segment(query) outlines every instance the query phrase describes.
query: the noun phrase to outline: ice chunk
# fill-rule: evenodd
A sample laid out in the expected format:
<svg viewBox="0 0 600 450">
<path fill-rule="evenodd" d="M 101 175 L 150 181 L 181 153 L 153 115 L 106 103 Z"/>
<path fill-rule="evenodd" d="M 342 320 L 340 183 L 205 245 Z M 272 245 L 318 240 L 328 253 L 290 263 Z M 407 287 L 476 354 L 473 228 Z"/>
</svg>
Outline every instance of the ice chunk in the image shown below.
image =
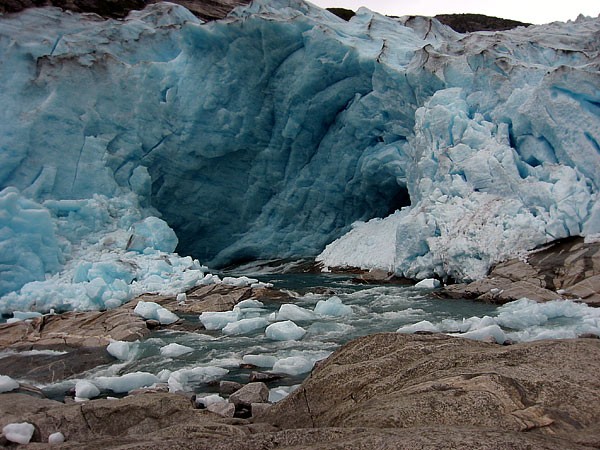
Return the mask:
<svg viewBox="0 0 600 450">
<path fill-rule="evenodd" d="M 0 279 L 0 296 L 19 289 L 26 283 L 36 280 L 43 280 L 46 273 L 52 273 L 60 268 L 63 257 L 63 253 L 56 235 L 56 228 L 49 211 L 38 203 L 23 196 L 19 190 L 13 187 L 8 187 L 0 191 L 0 257 L 0 265 L 2 272 Z M 0 190 L 4 187 L 0 183 Z M 3 147 L 2 152 L 7 152 Z"/>
<path fill-rule="evenodd" d="M 107 350 L 110 355 L 118 359 L 123 361 L 127 361 L 135 358 L 138 352 L 139 343 L 137 342 L 114 341 L 107 346 Z"/>
<path fill-rule="evenodd" d="M 177 246 L 178 240 L 174 232 L 165 221 L 156 217 L 149 217 L 133 225 L 131 230 L 132 234 L 127 245 L 127 249 L 142 253 L 148 249 L 152 249 L 165 252 L 173 252 Z"/>
<path fill-rule="evenodd" d="M 236 287 L 246 287 L 258 282 L 258 280 L 256 279 L 249 278 L 245 276 L 240 276 L 242 277 L 225 277 L 222 279 L 222 283 L 228 285 Z"/>
<path fill-rule="evenodd" d="M 316 314 L 311 311 L 294 304 L 282 304 L 276 316 L 277 320 L 307 321 L 311 321 L 316 318 Z"/>
<path fill-rule="evenodd" d="M 8 424 L 3 427 L 2 432 L 4 436 L 8 441 L 24 445 L 29 443 L 34 433 L 35 429 L 34 425 L 26 422 L 20 423 L 12 423 Z"/>
<path fill-rule="evenodd" d="M 15 319 L 19 321 L 26 320 L 34 319 L 40 317 L 42 317 L 42 314 L 38 312 L 30 312 L 14 311 L 13 314 L 13 319 Z"/>
<path fill-rule="evenodd" d="M 241 317 L 240 310 L 236 308 L 233 309 L 235 310 L 223 312 L 203 312 L 199 317 L 199 319 L 203 325 L 207 330 L 214 330 L 223 329 L 227 324 L 238 321 Z"/>
<path fill-rule="evenodd" d="M 289 374 L 290 375 L 298 375 L 309 372 L 311 371 L 315 362 L 301 356 L 292 356 L 290 357 L 284 358 L 277 360 L 273 366 L 273 372 Z"/>
<path fill-rule="evenodd" d="M 434 289 L 440 287 L 441 284 L 439 280 L 433 278 L 430 278 L 422 280 L 415 284 L 414 288 L 430 289 Z"/>
<path fill-rule="evenodd" d="M 76 383 L 75 388 L 75 397 L 81 399 L 89 399 L 97 397 L 100 395 L 100 389 L 93 383 L 89 381 L 85 380 L 81 380 Z"/>
<path fill-rule="evenodd" d="M 110 390 L 115 393 L 126 393 L 132 390 L 150 386 L 160 381 L 158 377 L 148 372 L 132 372 L 134 373 L 129 373 L 119 376 L 97 377 L 92 380 L 94 384 L 105 390 Z"/>
<path fill-rule="evenodd" d="M 239 321 L 228 323 L 222 330 L 223 334 L 232 335 L 246 334 L 257 330 L 266 327 L 269 323 L 266 319 L 259 317 L 249 318 L 239 320 Z"/>
<path fill-rule="evenodd" d="M 240 309 L 253 308 L 260 308 L 265 307 L 263 303 L 257 300 L 253 299 L 246 299 L 236 304 L 236 307 Z"/>
<path fill-rule="evenodd" d="M 200 404 L 204 405 L 204 407 L 207 407 L 212 404 L 226 402 L 224 398 L 217 394 L 211 394 L 213 395 L 209 395 L 202 397 L 196 399 L 196 402 Z"/>
<path fill-rule="evenodd" d="M 51 445 L 57 445 L 62 443 L 65 442 L 65 437 L 62 432 L 57 432 L 50 434 L 48 437 L 48 443 Z"/>
<path fill-rule="evenodd" d="M 273 284 L 271 283 L 261 282 L 251 283 L 251 288 L 256 289 L 268 288 L 272 288 L 273 286 Z"/>
<path fill-rule="evenodd" d="M 0 393 L 9 392 L 19 388 L 19 383 L 11 378 L 11 377 L 4 375 L 0 375 Z"/>
<path fill-rule="evenodd" d="M 177 357 L 193 352 L 194 350 L 193 348 L 176 343 L 170 343 L 160 349 L 160 354 L 165 357 Z"/>
<path fill-rule="evenodd" d="M 276 356 L 248 354 L 243 356 L 242 360 L 244 364 L 249 364 L 254 365 L 260 367 L 273 367 L 273 366 L 277 360 Z"/>
<path fill-rule="evenodd" d="M 465 338 L 482 341 L 487 341 L 492 338 L 496 343 L 501 344 L 506 341 L 506 335 L 502 329 L 498 325 L 494 324 L 469 331 L 458 336 Z"/>
<path fill-rule="evenodd" d="M 198 384 L 211 382 L 219 379 L 228 373 L 228 370 L 220 367 L 210 366 L 203 366 L 205 367 L 186 368 L 177 370 L 171 373 L 168 379 L 169 392 L 186 391 L 193 390 L 193 386 Z"/>
<path fill-rule="evenodd" d="M 429 321 L 424 320 L 411 325 L 406 325 L 399 328 L 396 332 L 403 333 L 427 332 L 438 332 L 440 331 L 439 327 L 435 325 Z"/>
<path fill-rule="evenodd" d="M 296 325 L 293 321 L 287 320 L 288 321 L 278 322 L 274 323 L 268 326 L 265 331 L 265 335 L 270 339 L 279 341 L 292 340 L 299 340 L 306 334 L 306 330 Z"/>
<path fill-rule="evenodd" d="M 322 300 L 318 301 L 314 309 L 314 313 L 321 315 L 335 316 L 339 317 L 342 316 L 346 316 L 352 314 L 352 307 L 348 305 L 344 305 L 339 297 L 334 296 L 326 300 Z"/>
<path fill-rule="evenodd" d="M 156 320 L 165 325 L 171 324 L 179 320 L 179 317 L 167 309 L 154 302 L 146 302 L 140 300 L 134 309 L 134 313 L 135 313 L 148 320 L 151 319 Z"/>
<path fill-rule="evenodd" d="M 269 396 L 268 400 L 272 403 L 276 403 L 286 397 L 292 392 L 297 389 L 301 385 L 297 385 L 289 386 L 281 386 L 273 388 L 269 390 Z"/>
</svg>

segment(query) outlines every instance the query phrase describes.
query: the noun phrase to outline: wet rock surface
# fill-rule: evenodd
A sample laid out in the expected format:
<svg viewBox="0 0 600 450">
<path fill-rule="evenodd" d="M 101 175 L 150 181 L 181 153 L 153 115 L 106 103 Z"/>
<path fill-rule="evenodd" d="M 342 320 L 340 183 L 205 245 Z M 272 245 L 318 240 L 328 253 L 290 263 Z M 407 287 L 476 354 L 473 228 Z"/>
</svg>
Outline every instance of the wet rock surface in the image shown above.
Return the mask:
<svg viewBox="0 0 600 450">
<path fill-rule="evenodd" d="M 545 301 L 563 298 L 572 299 L 579 299 L 592 306 L 600 306 L 600 243 L 585 243 L 583 238 L 576 237 L 557 241 L 548 246 L 529 254 L 526 259 L 513 259 L 499 264 L 493 268 L 488 277 L 468 284 L 458 284 L 447 286 L 437 293 L 444 297 L 473 299 L 491 303 L 502 304 L 525 297 L 538 301 Z"/>
<path fill-rule="evenodd" d="M 45 349 L 66 350 L 84 347 L 91 347 L 106 346 L 113 340 L 131 341 L 142 338 L 149 333 L 144 320 L 125 306 L 114 310 L 99 312 L 70 312 L 54 315 L 48 315 L 28 321 L 24 321 L 0 325 L 0 347 L 6 349 L 22 350 Z"/>
</svg>

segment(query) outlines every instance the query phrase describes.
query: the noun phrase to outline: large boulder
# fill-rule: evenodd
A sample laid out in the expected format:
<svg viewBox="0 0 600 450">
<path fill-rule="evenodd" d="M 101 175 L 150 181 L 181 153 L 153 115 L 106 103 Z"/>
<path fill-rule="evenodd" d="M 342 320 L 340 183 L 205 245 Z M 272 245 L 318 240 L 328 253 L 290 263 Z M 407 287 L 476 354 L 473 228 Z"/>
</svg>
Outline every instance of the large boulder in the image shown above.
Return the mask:
<svg viewBox="0 0 600 450">
<path fill-rule="evenodd" d="M 316 369 L 298 390 L 274 406 L 259 419 L 283 428 L 360 427 L 391 429 L 422 427 L 448 427 L 455 430 L 461 428 L 513 432 L 525 432 L 556 436 L 579 443 L 599 442 L 600 389 L 597 374 L 600 369 L 600 340 L 588 339 L 534 342 L 506 347 L 441 335 L 422 336 L 387 333 L 363 337 L 351 342 L 335 353 Z"/>
</svg>

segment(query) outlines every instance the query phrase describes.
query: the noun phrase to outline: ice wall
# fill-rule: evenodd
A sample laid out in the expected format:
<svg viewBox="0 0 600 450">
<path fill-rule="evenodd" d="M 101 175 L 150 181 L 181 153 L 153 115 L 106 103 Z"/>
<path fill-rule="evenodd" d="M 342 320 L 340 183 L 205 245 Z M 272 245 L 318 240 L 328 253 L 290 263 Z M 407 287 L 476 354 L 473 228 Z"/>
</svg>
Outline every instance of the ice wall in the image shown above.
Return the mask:
<svg viewBox="0 0 600 450">
<path fill-rule="evenodd" d="M 363 9 L 348 23 L 307 3 L 294 0 L 259 1 L 236 10 L 225 20 L 203 24 L 182 7 L 163 2 L 118 22 L 47 8 L 0 16 L 0 184 L 2 203 L 0 246 L 0 296 L 32 281 L 51 277 L 109 233 L 130 233 L 142 219 L 159 215 L 176 231 L 179 251 L 215 265 L 243 259 L 315 255 L 357 221 L 388 217 L 356 227 L 319 256 L 326 264 L 389 268 L 409 277 L 437 275 L 466 279 L 481 277 L 492 262 L 554 238 L 600 231 L 600 212 L 596 200 L 600 169 L 600 83 L 598 50 L 600 20 L 582 18 L 573 23 L 538 26 L 498 33 L 458 34 L 434 21 L 423 19 L 390 19 Z M 165 252 L 160 244 L 145 236 L 153 252 Z M 42 221 L 37 230 L 31 224 L 35 216 Z M 36 254 L 18 260 L 17 254 Z"/>
</svg>

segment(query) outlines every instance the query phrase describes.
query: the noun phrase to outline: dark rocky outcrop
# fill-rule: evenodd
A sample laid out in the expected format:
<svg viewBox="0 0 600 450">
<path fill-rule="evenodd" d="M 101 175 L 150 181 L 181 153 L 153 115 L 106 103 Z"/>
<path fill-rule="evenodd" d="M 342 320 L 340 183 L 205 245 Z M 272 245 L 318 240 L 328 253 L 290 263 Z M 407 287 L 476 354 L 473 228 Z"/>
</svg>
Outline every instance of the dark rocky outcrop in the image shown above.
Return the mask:
<svg viewBox="0 0 600 450">
<path fill-rule="evenodd" d="M 583 238 L 576 237 L 560 240 L 529 254 L 526 259 L 516 258 L 496 265 L 485 279 L 466 284 L 449 285 L 437 293 L 442 296 L 453 298 L 466 298 L 493 303 L 502 304 L 525 297 L 538 301 L 545 301 L 563 298 L 579 300 L 593 306 L 600 306 L 600 243 L 585 243 Z"/>
<path fill-rule="evenodd" d="M 521 26 L 528 26 L 532 24 L 517 21 L 479 14 L 470 14 L 443 14 L 434 16 L 434 18 L 458 32 L 465 33 L 479 31 L 500 31 L 507 30 Z"/>
<path fill-rule="evenodd" d="M 0 0 L 0 13 L 11 13 L 18 12 L 24 9 L 34 7 L 55 6 L 66 10 L 83 13 L 94 13 L 105 18 L 123 18 L 132 10 L 140 10 L 149 4 L 155 3 L 159 0 Z M 476 14 L 446 14 L 434 16 L 437 20 L 459 32 L 463 33 L 477 31 L 497 31 L 506 30 L 520 26 L 526 26 L 531 25 L 522 22 Z M 251 0 L 173 0 L 172 3 L 180 4 L 189 10 L 198 17 L 206 21 L 217 20 L 226 17 L 235 7 L 249 4 Z M 342 8 L 327 8 L 328 11 L 345 20 L 350 20 L 355 14 L 353 10 Z"/>
<path fill-rule="evenodd" d="M 123 18 L 132 10 L 140 10 L 149 4 L 157 3 L 157 0 L 0 0 L 0 13 L 11 13 L 20 11 L 24 9 L 33 7 L 54 6 L 71 11 L 83 13 L 94 13 L 105 18 Z M 176 0 L 172 2 L 184 6 L 199 18 L 209 21 L 223 18 L 237 6 L 248 4 L 251 0 Z"/>
</svg>

